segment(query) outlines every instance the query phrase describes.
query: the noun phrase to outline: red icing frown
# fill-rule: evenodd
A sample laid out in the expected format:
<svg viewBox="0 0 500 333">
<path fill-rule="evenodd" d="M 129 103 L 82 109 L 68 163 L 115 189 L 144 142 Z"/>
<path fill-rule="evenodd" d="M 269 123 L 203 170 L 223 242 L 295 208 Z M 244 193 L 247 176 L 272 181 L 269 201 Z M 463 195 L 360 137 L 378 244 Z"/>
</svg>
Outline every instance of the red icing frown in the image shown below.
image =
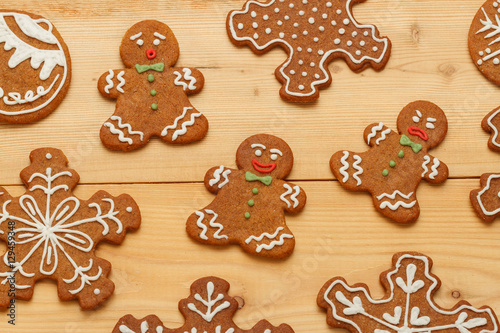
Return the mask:
<svg viewBox="0 0 500 333">
<path fill-rule="evenodd" d="M 419 128 L 414 126 L 410 126 L 408 129 L 409 134 L 417 136 L 421 139 L 425 141 L 427 141 L 429 138 L 428 134 L 423 130 Z"/>
</svg>

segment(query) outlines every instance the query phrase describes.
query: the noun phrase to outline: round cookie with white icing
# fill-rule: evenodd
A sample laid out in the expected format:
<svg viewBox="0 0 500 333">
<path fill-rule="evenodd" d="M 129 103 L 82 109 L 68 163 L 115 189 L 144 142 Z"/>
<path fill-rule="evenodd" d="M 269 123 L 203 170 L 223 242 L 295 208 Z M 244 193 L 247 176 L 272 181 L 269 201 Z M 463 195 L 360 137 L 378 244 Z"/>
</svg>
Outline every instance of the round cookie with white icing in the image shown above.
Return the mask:
<svg viewBox="0 0 500 333">
<path fill-rule="evenodd" d="M 197 211 L 190 216 L 187 222 L 187 233 L 194 239 L 205 244 L 218 245 L 239 244 L 246 252 L 256 255 L 279 259 L 289 256 L 293 251 L 295 244 L 294 236 L 286 225 L 285 212 L 292 213 L 297 213 L 302 210 L 306 202 L 306 194 L 300 187 L 285 180 L 293 167 L 293 155 L 289 146 L 281 139 L 271 135 L 259 134 L 246 139 L 239 147 L 236 154 L 236 162 L 239 169 L 228 168 L 223 165 L 214 167 L 207 172 L 204 180 L 206 188 L 216 196 L 213 202 L 204 208 Z"/>
<path fill-rule="evenodd" d="M 153 20 L 145 20 L 134 25 L 125 33 L 120 48 L 120 55 L 126 68 L 106 71 L 98 80 L 98 89 L 103 96 L 117 100 L 114 114 L 104 123 L 100 131 L 100 139 L 106 147 L 113 150 L 130 151 L 145 146 L 153 135 L 168 143 L 185 144 L 200 140 L 205 136 L 208 130 L 208 122 L 204 115 L 191 105 L 188 96 L 200 92 L 204 85 L 204 78 L 201 72 L 194 68 L 174 66 L 179 56 L 179 45 L 171 29 L 164 23 Z"/>
<path fill-rule="evenodd" d="M 352 13 L 353 5 L 365 0 L 335 0 L 331 1 L 319 0 L 271 0 L 263 1 L 248 0 L 241 10 L 231 11 L 227 18 L 227 32 L 232 42 L 238 46 L 248 45 L 255 54 L 262 54 L 277 46 L 283 48 L 288 54 L 288 58 L 275 72 L 275 76 L 283 84 L 279 94 L 285 100 L 293 102 L 310 102 L 319 98 L 319 90 L 328 87 L 333 81 L 327 65 L 336 58 L 343 58 L 353 72 L 360 72 L 370 66 L 378 71 L 384 68 L 390 57 L 391 43 L 388 38 L 380 36 L 375 25 L 358 23 Z"/>
<path fill-rule="evenodd" d="M 442 284 L 438 277 L 431 273 L 433 262 L 428 256 L 414 252 L 403 252 L 394 254 L 392 261 L 392 268 L 380 274 L 380 281 L 386 293 L 379 299 L 373 299 L 367 285 L 363 283 L 349 285 L 343 277 L 336 277 L 324 284 L 317 297 L 317 304 L 327 311 L 327 323 L 331 326 L 337 328 L 343 328 L 353 333 L 366 332 L 382 333 L 391 332 L 409 333 L 426 332 L 461 333 L 482 333 L 486 332 L 495 333 L 499 332 L 499 325 L 497 317 L 493 309 L 487 306 L 476 308 L 466 301 L 462 300 L 449 309 L 444 308 L 434 302 L 434 296 Z"/>
<path fill-rule="evenodd" d="M 77 171 L 67 168 L 68 160 L 60 150 L 52 148 L 42 148 L 33 151 L 30 155 L 31 165 L 22 170 L 21 178 L 27 189 L 21 197 L 12 197 L 4 188 L 0 187 L 0 240 L 8 245 L 0 264 L 0 309 L 6 309 L 11 303 L 13 298 L 20 300 L 30 300 L 33 294 L 37 280 L 50 279 L 56 281 L 59 298 L 63 300 L 78 299 L 80 306 L 84 309 L 96 308 L 110 297 L 114 290 L 114 283 L 107 277 L 111 269 L 111 263 L 95 255 L 97 244 L 103 241 L 119 245 L 124 239 L 127 231 L 136 229 L 140 226 L 141 218 L 139 207 L 129 195 L 125 194 L 115 197 L 104 191 L 97 192 L 89 200 L 79 200 L 72 192 L 79 180 Z"/>
<path fill-rule="evenodd" d="M 41 16 L 27 12 L 8 10 L 0 10 L 0 121 L 11 123 L 28 123 L 36 121 L 50 114 L 61 103 L 67 92 L 71 81 L 71 63 L 69 51 L 60 34 L 51 22 Z"/>
<path fill-rule="evenodd" d="M 400 113 L 397 120 L 397 132 L 390 129 L 382 123 L 376 123 L 368 126 L 363 133 L 366 144 L 371 147 L 367 152 L 359 153 L 347 151 L 340 151 L 334 154 L 330 161 L 331 170 L 342 186 L 348 190 L 370 192 L 376 209 L 385 216 L 399 223 L 412 223 L 418 218 L 420 211 L 416 195 L 417 188 L 422 178 L 433 184 L 443 183 L 448 177 L 448 167 L 442 162 L 427 152 L 438 145 L 444 140 L 448 128 L 447 119 L 443 111 L 435 104 L 425 101 L 417 101 L 407 105 Z"/>
</svg>

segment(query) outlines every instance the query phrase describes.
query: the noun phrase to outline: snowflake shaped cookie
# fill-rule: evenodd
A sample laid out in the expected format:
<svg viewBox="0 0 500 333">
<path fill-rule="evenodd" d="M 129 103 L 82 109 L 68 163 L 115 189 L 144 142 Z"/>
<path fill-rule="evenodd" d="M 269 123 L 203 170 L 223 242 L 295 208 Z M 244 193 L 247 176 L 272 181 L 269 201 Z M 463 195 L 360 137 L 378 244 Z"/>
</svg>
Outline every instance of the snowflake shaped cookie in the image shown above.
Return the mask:
<svg viewBox="0 0 500 333">
<path fill-rule="evenodd" d="M 77 298 L 82 308 L 89 309 L 96 307 L 110 297 L 114 290 L 114 283 L 107 278 L 112 265 L 106 260 L 96 257 L 94 252 L 98 242 L 105 241 L 116 244 L 123 242 L 127 230 L 134 230 L 139 227 L 141 218 L 138 206 L 130 196 L 125 194 L 115 197 L 103 191 L 99 191 L 88 200 L 80 200 L 73 195 L 72 191 L 79 181 L 79 176 L 74 170 L 67 168 L 68 160 L 60 150 L 51 148 L 35 149 L 30 156 L 31 164 L 21 172 L 21 178 L 28 190 L 18 198 L 11 197 L 4 188 L 0 187 L 0 239 L 8 244 L 0 267 L 0 308 L 6 308 L 13 298 L 24 300 L 31 299 L 36 281 L 46 278 L 56 280 L 59 296 L 63 301 Z"/>
<path fill-rule="evenodd" d="M 368 287 L 364 284 L 356 284 L 350 287 L 343 278 L 337 277 L 327 282 L 318 294 L 318 306 L 327 309 L 327 321 L 330 326 L 348 329 L 352 333 L 364 332 L 385 333 L 393 332 L 402 333 L 429 333 L 433 332 L 480 333 L 493 333 L 498 332 L 498 321 L 496 315 L 490 307 L 473 308 L 467 301 L 460 301 L 451 310 L 446 310 L 434 303 L 433 296 L 440 286 L 440 280 L 430 272 L 432 265 L 432 260 L 428 257 L 418 253 L 396 253 L 393 258 L 393 268 L 381 274 L 380 280 L 386 291 L 385 295 L 382 299 L 376 300 L 372 299 Z"/>
<path fill-rule="evenodd" d="M 390 56 L 391 44 L 388 38 L 380 37 L 377 29 L 374 25 L 360 24 L 353 17 L 352 6 L 365 0 L 336 0 L 332 1 L 316 0 L 268 0 L 263 2 L 248 0 L 242 10 L 230 11 L 227 20 L 228 34 L 233 43 L 239 46 L 248 45 L 257 54 L 262 54 L 277 46 L 281 46 L 288 54 L 288 58 L 275 72 L 276 77 L 282 84 L 280 94 L 283 99 L 294 102 L 310 102 L 319 98 L 319 90 L 330 85 L 332 80 L 328 67 L 329 62 L 337 58 L 343 58 L 351 70 L 358 73 L 370 66 L 377 70 L 383 70 Z"/>
<path fill-rule="evenodd" d="M 153 314 L 139 320 L 130 315 L 126 315 L 119 320 L 112 333 L 161 333 L 165 332 L 176 333 L 292 333 L 294 332 L 290 326 L 283 324 L 277 327 L 272 326 L 268 321 L 264 320 L 259 321 L 254 327 L 249 330 L 242 330 L 233 322 L 232 318 L 239 307 L 236 300 L 228 295 L 229 283 L 222 279 L 215 277 L 205 277 L 194 282 L 191 286 L 191 295 L 186 299 L 179 301 L 179 309 L 185 318 L 185 322 L 182 327 L 175 329 L 166 328 L 158 317 Z"/>
</svg>

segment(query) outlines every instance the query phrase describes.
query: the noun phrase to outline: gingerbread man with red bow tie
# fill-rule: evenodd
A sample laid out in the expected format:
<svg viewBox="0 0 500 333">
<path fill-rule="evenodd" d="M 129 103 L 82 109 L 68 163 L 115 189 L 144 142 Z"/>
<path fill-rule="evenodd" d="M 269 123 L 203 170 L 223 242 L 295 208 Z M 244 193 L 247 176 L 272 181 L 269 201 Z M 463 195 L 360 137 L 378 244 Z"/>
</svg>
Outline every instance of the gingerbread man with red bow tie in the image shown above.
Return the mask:
<svg viewBox="0 0 500 333">
<path fill-rule="evenodd" d="M 115 150 L 130 151 L 144 146 L 152 136 L 158 136 L 164 141 L 171 143 L 184 144 L 202 139 L 208 131 L 208 122 L 204 115 L 193 107 L 187 96 L 197 93 L 204 87 L 204 76 L 195 68 L 183 68 L 173 67 L 179 56 L 179 48 L 178 43 L 173 33 L 167 25 L 158 21 L 148 20 L 137 23 L 126 32 L 120 47 L 120 55 L 127 68 L 116 70 L 110 70 L 101 76 L 98 83 L 98 89 L 103 96 L 117 100 L 115 113 L 105 122 L 100 131 L 101 140 L 106 147 Z"/>
<path fill-rule="evenodd" d="M 211 169 L 205 174 L 205 185 L 209 191 L 217 195 L 214 201 L 206 207 L 192 214 L 187 221 L 187 232 L 191 237 L 200 242 L 215 245 L 239 244 L 246 252 L 257 255 L 274 258 L 284 258 L 291 254 L 295 245 L 295 239 L 285 222 L 285 212 L 292 213 L 297 213 L 302 210 L 306 202 L 306 194 L 300 187 L 284 180 L 291 171 L 293 164 L 293 155 L 289 146 L 281 139 L 271 135 L 259 134 L 246 139 L 237 150 L 236 161 L 239 169 L 230 169 L 222 165 Z"/>
</svg>

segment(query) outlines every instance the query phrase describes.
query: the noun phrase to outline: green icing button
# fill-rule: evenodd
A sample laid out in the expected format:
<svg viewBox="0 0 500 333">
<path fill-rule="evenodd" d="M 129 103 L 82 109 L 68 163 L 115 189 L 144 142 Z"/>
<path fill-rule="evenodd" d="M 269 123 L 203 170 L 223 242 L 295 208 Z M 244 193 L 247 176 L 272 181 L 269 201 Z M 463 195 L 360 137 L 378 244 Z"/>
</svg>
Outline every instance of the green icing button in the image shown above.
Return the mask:
<svg viewBox="0 0 500 333">
<path fill-rule="evenodd" d="M 158 105 L 154 103 L 151 105 L 151 109 L 156 110 L 158 109 Z"/>
<path fill-rule="evenodd" d="M 156 96 L 157 92 L 156 90 L 151 90 L 150 94 L 153 96 Z"/>
<path fill-rule="evenodd" d="M 384 169 L 382 173 L 383 176 L 388 176 L 389 172 L 387 169 Z"/>
<path fill-rule="evenodd" d="M 249 219 L 250 217 L 250 213 L 248 212 L 246 212 L 244 216 L 245 216 L 246 219 Z"/>
<path fill-rule="evenodd" d="M 254 206 L 255 202 L 254 204 L 254 200 L 250 200 L 249 199 L 248 204 L 250 207 Z"/>
<path fill-rule="evenodd" d="M 257 188 L 253 188 L 252 193 L 254 194 L 258 194 L 259 190 Z"/>
<path fill-rule="evenodd" d="M 153 74 L 149 74 L 148 76 L 148 80 L 149 82 L 153 82 L 155 79 Z"/>
<path fill-rule="evenodd" d="M 390 167 L 394 168 L 396 166 L 396 162 L 392 160 L 389 162 Z"/>
<path fill-rule="evenodd" d="M 403 150 L 400 150 L 398 154 L 398 157 L 403 158 L 404 156 L 405 155 Z"/>
</svg>

